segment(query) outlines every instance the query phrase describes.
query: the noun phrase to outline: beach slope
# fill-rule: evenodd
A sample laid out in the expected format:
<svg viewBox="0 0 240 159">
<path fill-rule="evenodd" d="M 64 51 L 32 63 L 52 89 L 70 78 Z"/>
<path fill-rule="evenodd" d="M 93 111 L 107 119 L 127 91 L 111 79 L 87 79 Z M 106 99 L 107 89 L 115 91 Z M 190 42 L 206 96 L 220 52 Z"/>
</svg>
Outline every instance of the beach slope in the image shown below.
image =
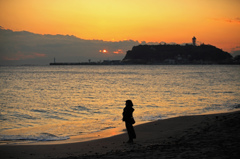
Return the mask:
<svg viewBox="0 0 240 159">
<path fill-rule="evenodd" d="M 240 154 L 240 111 L 236 111 L 234 112 L 215 114 L 177 117 L 169 119 L 156 121 L 135 126 L 135 130 L 137 135 L 137 138 L 133 144 L 128 144 L 123 141 L 127 141 L 127 135 L 126 133 L 106 138 L 84 142 L 60 144 L 36 145 L 0 145 L 0 151 L 1 159 L 14 158 L 26 159 L 31 158 L 59 158 L 63 159 L 102 158 L 146 158 L 200 158 L 238 158 Z"/>
</svg>

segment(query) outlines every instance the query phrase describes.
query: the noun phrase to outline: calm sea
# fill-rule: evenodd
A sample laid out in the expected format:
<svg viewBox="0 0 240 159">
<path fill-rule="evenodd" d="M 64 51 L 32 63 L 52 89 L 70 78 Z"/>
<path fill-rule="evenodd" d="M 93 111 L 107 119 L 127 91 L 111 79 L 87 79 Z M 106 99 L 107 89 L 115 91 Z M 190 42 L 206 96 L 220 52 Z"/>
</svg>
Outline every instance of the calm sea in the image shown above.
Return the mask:
<svg viewBox="0 0 240 159">
<path fill-rule="evenodd" d="M 70 137 L 122 126 L 122 110 L 125 104 L 125 100 L 131 99 L 134 104 L 134 116 L 137 123 L 169 118 L 171 117 L 209 113 L 239 109 L 240 105 L 240 66 L 216 65 L 186 65 L 133 65 L 129 66 L 27 66 L 22 66 L 0 67 L 0 140 L 26 140 L 35 141 L 64 140 Z"/>
</svg>

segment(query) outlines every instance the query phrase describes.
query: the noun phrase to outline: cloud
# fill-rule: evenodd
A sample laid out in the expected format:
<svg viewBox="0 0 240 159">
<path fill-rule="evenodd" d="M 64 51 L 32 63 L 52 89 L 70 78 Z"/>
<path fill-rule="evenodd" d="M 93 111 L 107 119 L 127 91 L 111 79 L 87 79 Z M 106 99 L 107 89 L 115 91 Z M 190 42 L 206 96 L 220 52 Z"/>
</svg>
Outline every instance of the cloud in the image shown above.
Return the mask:
<svg viewBox="0 0 240 159">
<path fill-rule="evenodd" d="M 231 53 L 233 57 L 234 55 L 234 57 L 238 55 L 240 55 L 240 46 L 236 46 L 235 48 L 232 48 Z"/>
<path fill-rule="evenodd" d="M 11 56 L 3 56 L 2 59 L 8 61 L 14 61 L 21 60 L 32 59 L 40 57 L 46 57 L 46 54 L 36 53 L 25 53 L 18 51 L 17 53 Z"/>
<path fill-rule="evenodd" d="M 235 17 L 237 18 L 213 18 L 213 20 L 220 21 L 222 21 L 230 23 L 235 23 L 240 24 L 240 17 Z"/>
<path fill-rule="evenodd" d="M 46 35 L 36 34 L 25 31 L 15 32 L 11 30 L 7 30 L 0 27 L 0 62 L 6 64 L 9 62 L 16 64 L 26 64 L 24 63 L 33 64 L 49 64 L 55 57 L 57 62 L 85 62 L 91 59 L 91 61 L 96 61 L 109 59 L 110 60 L 121 60 L 124 58 L 126 51 L 130 50 L 134 45 L 139 45 L 139 41 L 127 40 L 110 42 L 112 41 L 92 40 L 87 40 L 81 39 L 72 35 Z M 98 52 L 100 50 L 107 50 L 107 53 Z"/>
<path fill-rule="evenodd" d="M 124 53 L 122 49 L 117 49 L 119 50 L 116 50 L 112 53 L 117 54 L 123 54 Z"/>
<path fill-rule="evenodd" d="M 238 17 L 234 19 L 225 19 L 226 22 L 233 23 L 239 23 L 240 25 L 240 18 Z"/>
<path fill-rule="evenodd" d="M 233 48 L 232 48 L 231 52 L 232 51 L 240 50 L 240 46 L 237 46 Z"/>
</svg>

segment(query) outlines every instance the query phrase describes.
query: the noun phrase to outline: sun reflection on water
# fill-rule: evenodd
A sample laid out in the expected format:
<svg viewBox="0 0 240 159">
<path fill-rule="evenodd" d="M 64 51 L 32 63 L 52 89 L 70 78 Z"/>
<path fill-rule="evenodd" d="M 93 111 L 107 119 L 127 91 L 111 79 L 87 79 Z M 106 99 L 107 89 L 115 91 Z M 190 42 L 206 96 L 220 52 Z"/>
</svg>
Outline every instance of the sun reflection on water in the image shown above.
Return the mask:
<svg viewBox="0 0 240 159">
<path fill-rule="evenodd" d="M 227 67 L 225 66 L 86 66 L 52 67 L 5 67 L 1 72 L 1 118 L 2 126 L 1 124 L 0 134 L 23 134 L 28 135 L 39 134 L 45 132 L 59 136 L 72 136 L 122 126 L 122 111 L 126 100 L 129 99 L 133 100 L 135 110 L 134 115 L 137 123 L 176 116 L 191 114 L 199 114 L 211 111 L 231 109 L 231 106 L 239 103 L 240 90 L 238 66 Z M 113 131 L 110 133 L 114 134 L 117 132 Z"/>
</svg>

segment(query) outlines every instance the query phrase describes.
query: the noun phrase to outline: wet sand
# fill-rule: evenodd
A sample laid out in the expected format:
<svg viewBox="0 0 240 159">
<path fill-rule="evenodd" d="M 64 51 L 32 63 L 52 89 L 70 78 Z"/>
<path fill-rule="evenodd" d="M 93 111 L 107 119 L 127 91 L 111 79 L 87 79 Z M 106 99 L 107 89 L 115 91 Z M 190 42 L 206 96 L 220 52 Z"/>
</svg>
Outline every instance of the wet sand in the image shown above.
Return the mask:
<svg viewBox="0 0 240 159">
<path fill-rule="evenodd" d="M 74 142 L 57 144 L 51 141 L 51 144 L 25 145 L 0 145 L 0 159 L 17 158 L 21 159 L 36 158 L 66 159 L 99 158 L 119 159 L 126 158 L 154 158 L 158 159 L 165 158 L 218 158 L 222 159 L 229 158 L 238 158 L 240 154 L 240 111 L 236 111 L 234 112 L 208 115 L 186 116 L 156 121 L 135 126 L 137 137 L 133 144 L 124 143 L 128 138 L 126 133 L 106 138 L 82 142 L 77 142 L 77 138 Z M 107 130 L 110 134 L 114 131 Z"/>
</svg>

